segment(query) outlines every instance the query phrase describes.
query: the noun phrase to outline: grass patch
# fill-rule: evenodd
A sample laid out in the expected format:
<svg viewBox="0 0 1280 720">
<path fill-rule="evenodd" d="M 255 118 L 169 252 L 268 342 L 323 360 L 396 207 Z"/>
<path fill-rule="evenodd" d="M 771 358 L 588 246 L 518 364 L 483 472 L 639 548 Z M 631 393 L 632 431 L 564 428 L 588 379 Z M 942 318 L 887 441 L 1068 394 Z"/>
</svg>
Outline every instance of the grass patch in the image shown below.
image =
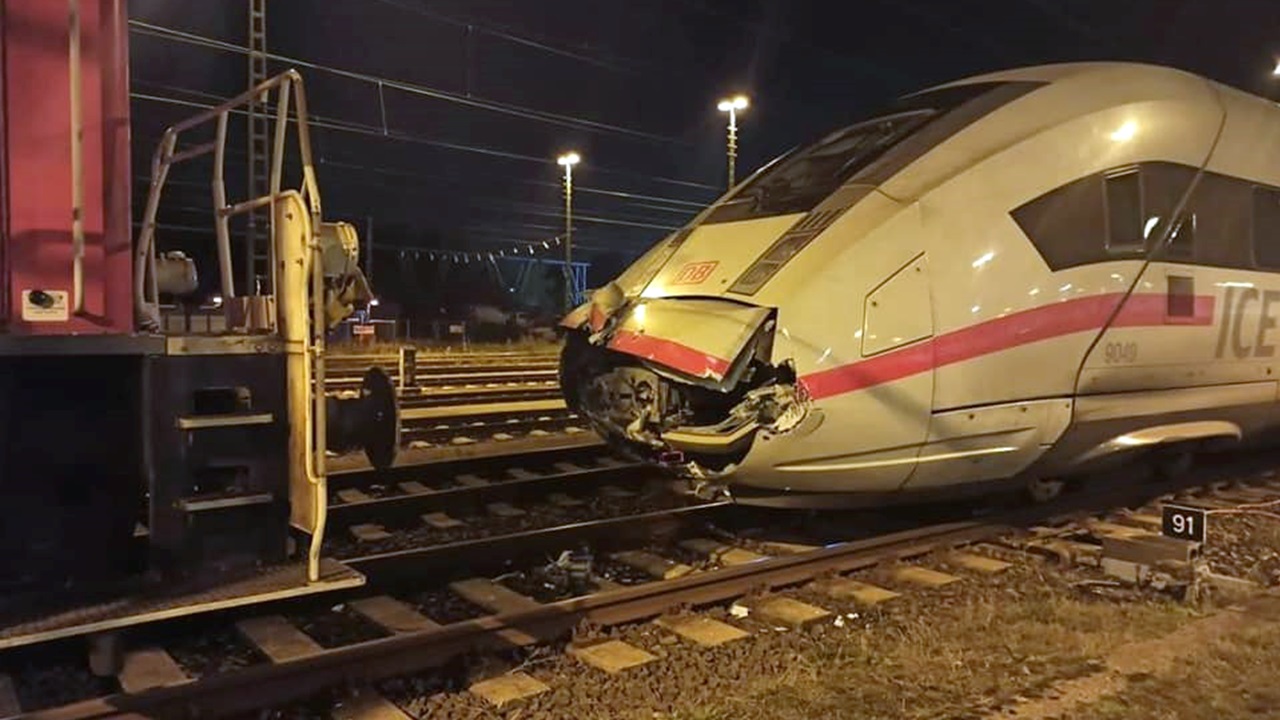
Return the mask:
<svg viewBox="0 0 1280 720">
<path fill-rule="evenodd" d="M 680 709 L 668 717 L 689 720 L 792 718 L 903 718 L 980 717 L 1015 698 L 1040 696 L 1055 682 L 1092 673 L 1102 667 L 1106 653 L 1123 644 L 1167 634 L 1190 618 L 1187 610 L 1171 603 L 1147 600 L 1119 605 L 1082 596 L 1051 579 L 1040 578 L 1032 567 L 1022 567 L 998 587 L 981 587 L 981 581 L 965 580 L 967 587 L 941 602 L 929 593 L 915 593 L 887 604 L 884 610 L 865 613 L 844 628 L 822 627 L 810 632 L 812 642 L 797 650 L 782 672 L 752 678 L 731 696 Z"/>
<path fill-rule="evenodd" d="M 1079 710 L 1077 716 L 1105 720 L 1152 720 L 1170 718 L 1190 720 L 1218 720 L 1222 718 L 1280 717 L 1280 684 L 1276 681 L 1280 670 L 1280 617 L 1272 615 L 1255 618 L 1251 626 L 1225 637 L 1219 637 L 1181 659 L 1169 672 L 1152 675 L 1130 676 L 1128 686 L 1117 695 L 1101 699 Z"/>
</svg>

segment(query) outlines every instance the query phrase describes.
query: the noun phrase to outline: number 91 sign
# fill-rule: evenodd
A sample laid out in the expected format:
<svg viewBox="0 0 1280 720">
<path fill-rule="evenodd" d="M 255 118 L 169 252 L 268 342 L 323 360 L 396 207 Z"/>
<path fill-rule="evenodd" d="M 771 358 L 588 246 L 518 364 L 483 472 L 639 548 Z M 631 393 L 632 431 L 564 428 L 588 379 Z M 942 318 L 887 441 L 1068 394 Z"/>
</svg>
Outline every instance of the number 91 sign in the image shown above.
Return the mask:
<svg viewBox="0 0 1280 720">
<path fill-rule="evenodd" d="M 1205 542 L 1207 513 L 1206 509 L 1168 504 L 1164 504 L 1162 510 L 1162 534 L 1169 537 L 1201 543 Z"/>
</svg>

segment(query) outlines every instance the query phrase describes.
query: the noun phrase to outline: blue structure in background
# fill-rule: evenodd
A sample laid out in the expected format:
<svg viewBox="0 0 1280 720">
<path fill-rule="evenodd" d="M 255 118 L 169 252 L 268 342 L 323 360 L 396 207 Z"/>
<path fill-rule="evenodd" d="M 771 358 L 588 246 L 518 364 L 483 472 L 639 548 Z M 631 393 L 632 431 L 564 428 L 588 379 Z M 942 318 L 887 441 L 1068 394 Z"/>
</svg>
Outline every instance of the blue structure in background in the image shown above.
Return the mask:
<svg viewBox="0 0 1280 720">
<path fill-rule="evenodd" d="M 502 283 L 514 293 L 516 302 L 524 306 L 558 310 L 560 301 L 556 298 L 556 307 L 546 307 L 552 295 L 546 281 L 546 273 L 539 273 L 539 269 L 554 268 L 558 275 L 563 275 L 565 262 L 562 260 L 532 257 L 507 256 L 494 258 L 494 266 Z M 571 265 L 572 294 L 574 305 L 580 304 L 586 301 L 587 279 L 590 263 L 585 261 L 573 261 Z"/>
</svg>

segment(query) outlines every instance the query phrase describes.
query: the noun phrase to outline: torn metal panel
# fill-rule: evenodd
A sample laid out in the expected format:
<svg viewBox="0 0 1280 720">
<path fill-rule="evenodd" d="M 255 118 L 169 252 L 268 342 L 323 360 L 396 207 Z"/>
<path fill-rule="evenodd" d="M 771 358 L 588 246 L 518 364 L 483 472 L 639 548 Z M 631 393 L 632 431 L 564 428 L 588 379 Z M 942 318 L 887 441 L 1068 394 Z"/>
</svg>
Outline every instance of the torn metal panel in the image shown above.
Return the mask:
<svg viewBox="0 0 1280 720">
<path fill-rule="evenodd" d="M 564 318 L 562 318 L 559 324 L 562 327 L 574 330 L 581 328 L 586 325 L 591 315 L 592 307 L 591 303 L 587 302 L 570 311 Z"/>
<path fill-rule="evenodd" d="M 662 367 L 673 370 L 690 379 L 703 381 L 715 386 L 734 380 L 735 371 L 751 358 L 743 353 L 769 321 L 773 312 L 770 308 L 754 307 L 721 300 L 685 298 L 640 300 L 622 312 L 616 325 L 609 333 L 607 344 L 609 349 L 638 357 Z"/>
<path fill-rule="evenodd" d="M 594 296 L 591 305 L 574 312 L 578 326 L 568 335 L 560 369 L 565 397 L 618 451 L 665 467 L 682 477 L 706 484 L 728 476 L 745 458 L 759 434 L 808 433 L 822 423 L 803 387 L 799 385 L 792 361 L 772 362 L 776 310 L 727 300 L 695 297 L 628 299 L 603 289 Z"/>
</svg>

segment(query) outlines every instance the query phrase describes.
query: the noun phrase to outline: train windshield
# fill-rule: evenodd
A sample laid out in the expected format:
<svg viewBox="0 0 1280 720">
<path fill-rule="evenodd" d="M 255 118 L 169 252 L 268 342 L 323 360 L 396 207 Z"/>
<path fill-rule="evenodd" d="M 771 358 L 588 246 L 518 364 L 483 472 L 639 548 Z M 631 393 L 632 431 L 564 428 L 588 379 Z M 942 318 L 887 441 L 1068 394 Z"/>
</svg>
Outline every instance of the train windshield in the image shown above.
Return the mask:
<svg viewBox="0 0 1280 720">
<path fill-rule="evenodd" d="M 884 113 L 830 134 L 813 144 L 797 149 L 773 162 L 748 181 L 708 218 L 707 222 L 722 222 L 808 211 L 861 171 L 867 170 L 889 151 L 913 136 L 928 135 L 927 142 L 913 143 L 912 153 L 902 153 L 904 162 L 913 159 L 968 123 L 958 122 L 954 128 L 936 128 L 938 121 L 969 101 L 987 94 L 1002 83 L 978 83 L 939 89 L 902 98 Z M 922 129 L 933 125 L 937 131 L 921 133 Z"/>
<path fill-rule="evenodd" d="M 886 150 L 926 123 L 936 112 L 929 110 L 918 110 L 874 119 L 839 131 L 781 161 L 778 166 L 762 175 L 736 195 L 734 201 L 749 201 L 763 216 L 806 211 L 832 192 L 850 176 L 867 165 Z"/>
</svg>

